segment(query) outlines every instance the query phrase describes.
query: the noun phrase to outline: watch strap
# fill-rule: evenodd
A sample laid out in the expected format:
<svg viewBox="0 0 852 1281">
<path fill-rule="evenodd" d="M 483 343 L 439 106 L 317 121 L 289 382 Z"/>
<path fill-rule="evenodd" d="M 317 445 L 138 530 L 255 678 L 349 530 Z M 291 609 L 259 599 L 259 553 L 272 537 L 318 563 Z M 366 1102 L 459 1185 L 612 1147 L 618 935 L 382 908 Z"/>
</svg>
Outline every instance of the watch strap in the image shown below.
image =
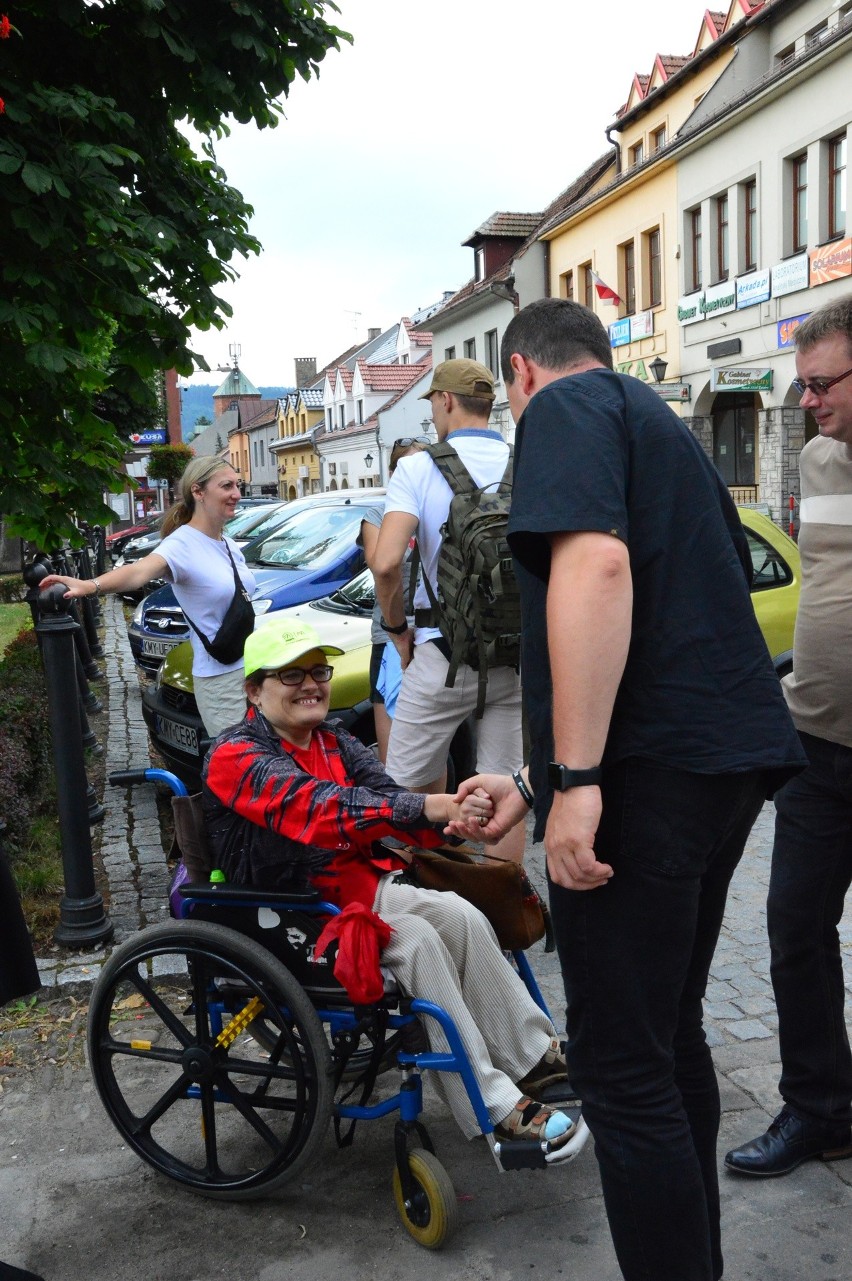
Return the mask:
<svg viewBox="0 0 852 1281">
<path fill-rule="evenodd" d="M 600 766 L 584 769 L 573 769 L 552 760 L 547 767 L 547 780 L 550 786 L 557 790 L 562 791 L 585 786 L 600 786 L 602 779 L 602 770 Z"/>
</svg>

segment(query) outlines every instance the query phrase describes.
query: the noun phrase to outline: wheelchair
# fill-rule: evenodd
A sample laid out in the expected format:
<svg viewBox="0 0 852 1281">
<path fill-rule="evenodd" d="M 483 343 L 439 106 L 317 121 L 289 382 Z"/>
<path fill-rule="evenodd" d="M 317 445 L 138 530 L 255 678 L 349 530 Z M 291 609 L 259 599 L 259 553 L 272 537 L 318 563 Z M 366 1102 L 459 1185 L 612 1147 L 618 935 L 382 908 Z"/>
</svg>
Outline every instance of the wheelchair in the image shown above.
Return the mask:
<svg viewBox="0 0 852 1281">
<path fill-rule="evenodd" d="M 548 1166 L 547 1147 L 533 1140 L 500 1145 L 454 1023 L 440 1006 L 390 990 L 375 1006 L 355 1007 L 333 974 L 334 945 L 319 959 L 312 948 L 324 923 L 337 909 L 313 892 L 286 896 L 194 879 L 172 894 L 174 919 L 144 929 L 111 952 L 93 989 L 88 1024 L 89 1059 L 96 1091 L 124 1142 L 149 1166 L 190 1191 L 215 1199 L 248 1200 L 266 1195 L 296 1179 L 317 1158 L 332 1122 L 339 1147 L 351 1143 L 356 1123 L 395 1115 L 393 1195 L 401 1221 L 416 1243 L 429 1249 L 441 1248 L 457 1226 L 457 1198 L 422 1120 L 424 1071 L 460 1073 L 477 1120 L 501 1171 Z M 183 798 L 187 789 L 167 770 L 125 770 L 109 776 L 114 785 L 159 781 Z M 546 1011 L 546 1005 L 523 952 L 512 958 L 535 1001 Z M 576 1106 L 562 1107 L 577 1122 L 568 1161 L 580 1153 L 589 1133 Z M 450 1052 L 431 1052 L 422 1032 L 430 1020 L 443 1028 Z M 380 1079 L 393 1070 L 399 1075 L 395 1089 Z"/>
</svg>

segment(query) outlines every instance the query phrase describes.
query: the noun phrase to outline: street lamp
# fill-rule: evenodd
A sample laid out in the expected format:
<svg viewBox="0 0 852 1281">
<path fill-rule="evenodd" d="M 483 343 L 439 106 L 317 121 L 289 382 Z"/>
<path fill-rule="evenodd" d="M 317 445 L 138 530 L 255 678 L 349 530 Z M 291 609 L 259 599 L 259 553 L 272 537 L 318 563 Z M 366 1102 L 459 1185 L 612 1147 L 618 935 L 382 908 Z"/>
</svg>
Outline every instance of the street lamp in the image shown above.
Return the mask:
<svg viewBox="0 0 852 1281">
<path fill-rule="evenodd" d="M 364 458 L 364 464 L 368 471 L 372 469 L 373 463 L 373 455 L 368 452 Z"/>
<path fill-rule="evenodd" d="M 658 355 L 653 361 L 649 363 L 649 368 L 656 384 L 661 384 L 666 374 L 667 366 L 667 362 Z"/>
</svg>

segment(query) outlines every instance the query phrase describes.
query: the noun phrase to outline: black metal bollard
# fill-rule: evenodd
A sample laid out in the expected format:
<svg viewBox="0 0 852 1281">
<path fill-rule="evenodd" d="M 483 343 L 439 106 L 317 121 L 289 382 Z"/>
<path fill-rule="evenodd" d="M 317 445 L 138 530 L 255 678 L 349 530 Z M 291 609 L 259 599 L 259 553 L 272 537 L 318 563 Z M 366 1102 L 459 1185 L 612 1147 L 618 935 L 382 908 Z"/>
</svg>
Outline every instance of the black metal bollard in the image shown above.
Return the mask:
<svg viewBox="0 0 852 1281">
<path fill-rule="evenodd" d="M 78 626 L 69 615 L 62 585 L 57 585 L 42 593 L 39 601 L 40 617 L 36 629 L 41 638 L 56 772 L 65 891 L 60 906 L 60 922 L 54 936 L 58 944 L 69 947 L 94 946 L 112 937 L 114 927 L 104 910 L 103 900 L 95 885 L 87 796 L 87 781 L 85 772 L 77 698 L 68 692 L 74 689 L 74 631 Z"/>
<path fill-rule="evenodd" d="M 102 658 L 104 654 L 98 634 L 94 606 L 94 597 L 86 596 L 80 599 L 78 603 L 81 621 L 84 629 L 90 653 L 93 659 Z M 78 578 L 82 579 L 91 578 L 91 573 L 86 574 L 87 557 L 84 553 L 84 549 L 77 549 L 72 553 Z"/>
<path fill-rule="evenodd" d="M 97 714 L 103 711 L 103 704 L 89 685 L 79 653 L 75 645 L 75 664 L 76 674 L 81 703 L 90 714 Z"/>
<path fill-rule="evenodd" d="M 87 532 L 87 543 L 80 549 L 81 555 L 81 577 L 91 580 L 103 571 L 96 571 L 93 566 L 92 535 L 91 531 L 87 525 L 81 525 L 82 529 Z M 96 627 L 102 623 L 101 611 L 101 599 L 99 594 L 95 594 L 90 599 L 92 614 Z M 97 658 L 103 655 L 98 653 Z"/>
<path fill-rule="evenodd" d="M 92 527 L 93 542 L 93 546 L 95 558 L 95 575 L 99 576 L 106 572 L 107 567 L 106 562 L 106 529 L 101 525 L 96 525 Z"/>
</svg>

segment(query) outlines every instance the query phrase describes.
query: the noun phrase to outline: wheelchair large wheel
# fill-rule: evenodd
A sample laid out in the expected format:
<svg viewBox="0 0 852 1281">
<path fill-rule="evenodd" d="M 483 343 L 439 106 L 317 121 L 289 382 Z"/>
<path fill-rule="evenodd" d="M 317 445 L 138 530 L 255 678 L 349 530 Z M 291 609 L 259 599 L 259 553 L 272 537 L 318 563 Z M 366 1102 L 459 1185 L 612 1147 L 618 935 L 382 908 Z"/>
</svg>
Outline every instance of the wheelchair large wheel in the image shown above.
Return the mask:
<svg viewBox="0 0 852 1281">
<path fill-rule="evenodd" d="M 192 921 L 152 926 L 114 950 L 94 987 L 89 1015 L 88 1050 L 95 1085 L 108 1114 L 129 1146 L 152 1167 L 196 1193 L 225 1199 L 250 1199 L 268 1193 L 296 1176 L 315 1154 L 331 1118 L 332 1088 L 329 1051 L 321 1023 L 305 992 L 286 968 L 260 945 L 219 924 Z M 276 1030 L 274 1051 L 267 1054 L 245 1030 L 261 1013 L 267 1026 Z"/>
<path fill-rule="evenodd" d="M 409 1166 L 415 1185 L 414 1195 L 410 1202 L 406 1201 L 398 1169 L 394 1170 L 393 1186 L 395 1203 L 403 1225 L 417 1243 L 428 1249 L 439 1249 L 456 1230 L 458 1219 L 458 1203 L 453 1185 L 445 1169 L 434 1154 L 425 1149 L 415 1148 L 408 1153 Z"/>
</svg>

